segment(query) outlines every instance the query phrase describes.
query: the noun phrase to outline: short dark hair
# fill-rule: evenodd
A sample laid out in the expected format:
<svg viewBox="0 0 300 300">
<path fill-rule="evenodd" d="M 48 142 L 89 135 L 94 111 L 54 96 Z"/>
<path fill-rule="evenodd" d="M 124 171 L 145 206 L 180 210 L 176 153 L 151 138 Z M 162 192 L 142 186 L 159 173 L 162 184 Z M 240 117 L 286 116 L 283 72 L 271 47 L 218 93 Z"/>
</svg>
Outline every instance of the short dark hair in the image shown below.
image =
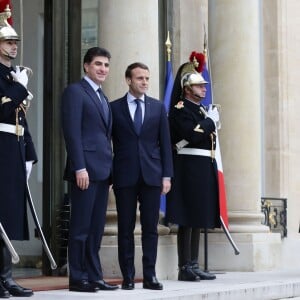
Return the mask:
<svg viewBox="0 0 300 300">
<path fill-rule="evenodd" d="M 138 68 L 140 68 L 146 70 L 150 71 L 149 70 L 148 66 L 143 63 L 139 62 L 135 62 L 135 63 L 130 64 L 127 68 L 125 72 L 125 78 L 131 78 L 132 74 L 133 73 L 131 73 L 133 69 Z"/>
<path fill-rule="evenodd" d="M 92 62 L 95 57 L 100 56 L 107 57 L 110 61 L 111 56 L 110 52 L 104 48 L 98 47 L 91 47 L 93 48 L 89 48 L 86 53 L 83 60 L 83 64 L 88 63 L 88 64 Z"/>
</svg>

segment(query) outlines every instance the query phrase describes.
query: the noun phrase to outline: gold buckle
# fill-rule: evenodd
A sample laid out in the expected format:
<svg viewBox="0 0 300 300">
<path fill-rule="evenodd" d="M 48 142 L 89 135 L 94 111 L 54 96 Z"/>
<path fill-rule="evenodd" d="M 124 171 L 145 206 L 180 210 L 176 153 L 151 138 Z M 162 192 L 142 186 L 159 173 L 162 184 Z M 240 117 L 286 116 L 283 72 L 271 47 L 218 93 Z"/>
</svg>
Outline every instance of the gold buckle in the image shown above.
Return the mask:
<svg viewBox="0 0 300 300">
<path fill-rule="evenodd" d="M 16 126 L 16 135 L 19 136 L 23 136 L 24 134 L 24 130 L 23 126 Z"/>
</svg>

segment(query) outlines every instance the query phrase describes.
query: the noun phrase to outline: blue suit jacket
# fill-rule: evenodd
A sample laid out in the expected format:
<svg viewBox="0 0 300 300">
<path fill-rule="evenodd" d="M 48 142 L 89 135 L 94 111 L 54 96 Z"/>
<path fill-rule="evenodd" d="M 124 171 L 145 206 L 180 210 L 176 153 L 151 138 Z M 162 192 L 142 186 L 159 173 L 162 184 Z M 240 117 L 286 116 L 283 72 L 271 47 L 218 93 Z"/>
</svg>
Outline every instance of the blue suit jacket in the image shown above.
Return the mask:
<svg viewBox="0 0 300 300">
<path fill-rule="evenodd" d="M 173 177 L 173 169 L 171 147 L 170 136 L 167 116 L 163 103 L 151 97 L 145 96 L 145 113 L 142 127 L 140 135 L 136 134 L 131 116 L 129 110 L 126 95 L 122 98 L 111 102 L 111 106 L 113 117 L 113 127 L 112 131 L 114 156 L 113 165 L 113 180 L 114 188 L 126 187 L 135 185 L 139 179 L 140 171 L 146 184 L 154 186 L 161 186 L 162 182 L 162 177 Z"/>
<path fill-rule="evenodd" d="M 81 169 L 86 168 L 89 174 L 90 180 L 98 181 L 107 179 L 111 175 L 112 161 L 111 136 L 112 120 L 110 112 L 109 123 L 106 124 L 103 117 L 100 100 L 94 90 L 86 80 L 82 79 L 81 81 L 70 85 L 64 90 L 62 97 L 62 125 L 66 146 L 67 154 L 68 155 L 64 178 L 67 180 L 75 180 L 75 171 Z"/>
</svg>

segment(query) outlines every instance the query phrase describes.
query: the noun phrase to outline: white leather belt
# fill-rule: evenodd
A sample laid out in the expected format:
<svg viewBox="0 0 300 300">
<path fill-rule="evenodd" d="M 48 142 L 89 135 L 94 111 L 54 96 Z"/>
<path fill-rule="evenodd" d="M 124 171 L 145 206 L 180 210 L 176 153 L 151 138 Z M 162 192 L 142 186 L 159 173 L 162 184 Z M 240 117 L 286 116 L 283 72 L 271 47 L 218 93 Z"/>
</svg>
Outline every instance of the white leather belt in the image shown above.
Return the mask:
<svg viewBox="0 0 300 300">
<path fill-rule="evenodd" d="M 210 150 L 201 149 L 193 148 L 182 148 L 176 152 L 178 153 L 176 154 L 190 155 L 194 155 L 203 156 L 212 157 L 212 151 Z"/>
<path fill-rule="evenodd" d="M 14 134 L 18 136 L 23 136 L 24 134 L 24 127 L 20 125 L 17 125 L 19 126 L 4 123 L 0 123 L 0 130 L 1 132 L 5 132 Z"/>
</svg>

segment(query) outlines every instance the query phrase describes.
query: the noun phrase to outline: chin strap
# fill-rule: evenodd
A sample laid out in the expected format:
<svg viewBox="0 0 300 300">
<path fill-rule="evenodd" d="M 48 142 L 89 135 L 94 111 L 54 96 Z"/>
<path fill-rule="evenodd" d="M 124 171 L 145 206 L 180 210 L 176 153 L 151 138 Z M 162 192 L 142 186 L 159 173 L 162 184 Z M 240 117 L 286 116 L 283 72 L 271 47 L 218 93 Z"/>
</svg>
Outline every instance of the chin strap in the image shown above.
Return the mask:
<svg viewBox="0 0 300 300">
<path fill-rule="evenodd" d="M 10 55 L 5 49 L 1 48 L 0 50 L 2 54 L 11 60 L 15 59 L 15 57 L 10 56 Z"/>
</svg>

